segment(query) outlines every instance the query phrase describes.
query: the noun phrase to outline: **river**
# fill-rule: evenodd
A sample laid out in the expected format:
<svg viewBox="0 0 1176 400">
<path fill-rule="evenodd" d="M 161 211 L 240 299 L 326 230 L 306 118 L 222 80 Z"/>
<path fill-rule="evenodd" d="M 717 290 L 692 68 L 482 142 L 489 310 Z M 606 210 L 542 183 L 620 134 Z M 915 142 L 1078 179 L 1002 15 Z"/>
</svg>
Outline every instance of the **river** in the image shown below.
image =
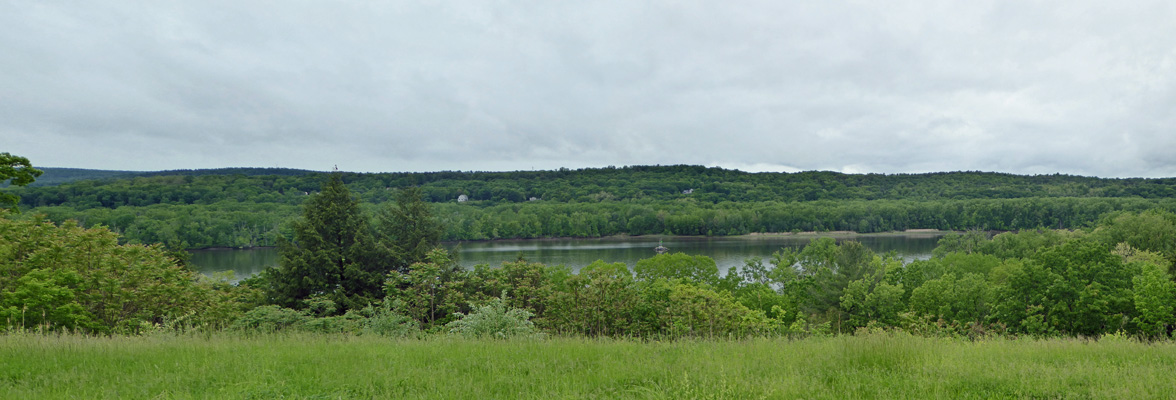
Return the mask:
<svg viewBox="0 0 1176 400">
<path fill-rule="evenodd" d="M 654 250 L 660 243 L 674 252 L 707 256 L 715 259 L 721 273 L 734 266 L 741 266 L 748 257 L 762 257 L 766 260 L 774 252 L 782 248 L 801 248 L 819 235 L 765 235 L 730 237 L 660 237 L 656 236 L 589 239 L 544 239 L 446 243 L 442 245 L 449 250 L 463 267 L 470 268 L 478 264 L 496 265 L 522 257 L 529 261 L 553 265 L 565 265 L 576 270 L 596 260 L 611 262 L 623 262 L 633 267 L 637 261 L 655 255 Z M 276 248 L 256 248 L 252 249 L 224 249 L 191 251 L 190 264 L 198 271 L 207 275 L 234 270 L 234 281 L 251 276 L 278 262 L 278 253 Z M 895 252 L 906 260 L 929 258 L 932 250 L 944 233 L 917 233 L 913 234 L 881 234 L 836 236 L 837 241 L 856 240 L 877 253 Z"/>
</svg>

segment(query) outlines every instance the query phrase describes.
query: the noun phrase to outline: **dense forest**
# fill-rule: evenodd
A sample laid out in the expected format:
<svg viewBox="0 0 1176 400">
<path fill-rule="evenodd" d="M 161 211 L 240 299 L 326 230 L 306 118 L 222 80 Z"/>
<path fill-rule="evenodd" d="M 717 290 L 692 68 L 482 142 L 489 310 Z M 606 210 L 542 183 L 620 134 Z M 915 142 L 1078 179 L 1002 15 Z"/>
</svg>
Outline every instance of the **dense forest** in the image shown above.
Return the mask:
<svg viewBox="0 0 1176 400">
<path fill-rule="evenodd" d="M 324 332 L 405 336 L 444 332 L 474 336 L 558 335 L 656 338 L 847 333 L 889 328 L 924 335 L 1098 336 L 1120 332 L 1146 339 L 1169 338 L 1176 327 L 1176 220 L 1166 180 L 1126 180 L 971 173 L 911 175 L 751 174 L 700 167 L 644 167 L 544 173 L 473 173 L 481 179 L 457 179 L 462 173 L 410 174 L 265 174 L 185 172 L 100 180 L 78 180 L 55 186 L 20 188 L 4 193 L 10 206 L 18 200 L 34 213 L 16 214 L 0 208 L 0 314 L 6 328 L 125 334 L 177 329 Z M 706 255 L 660 254 L 630 266 L 601 260 L 578 271 L 521 260 L 463 270 L 438 245 L 441 239 L 486 239 L 552 235 L 662 234 L 728 234 L 837 229 L 866 232 L 908 228 L 1001 229 L 994 237 L 980 231 L 943 237 L 930 260 L 904 262 L 893 255 L 875 254 L 857 242 L 818 239 L 801 249 L 782 248 L 767 260 L 754 258 L 723 275 Z M 194 274 L 173 249 L 193 245 L 279 245 L 280 265 L 235 285 Z M 759 179 L 798 191 L 815 186 L 813 199 L 765 199 L 748 192 L 788 193 L 775 186 L 748 184 Z M 41 174 L 20 157 L 4 176 L 25 187 Z M 66 219 L 115 228 L 117 232 L 54 221 Z M 893 194 L 895 187 L 908 187 L 907 196 Z"/>
<path fill-rule="evenodd" d="M 331 179 L 320 194 L 313 195 L 292 224 L 293 240 L 280 239 L 281 264 L 237 285 L 197 275 L 157 245 L 117 244 L 117 235 L 103 228 L 85 228 L 0 212 L 0 322 L 0 330 L 134 334 L 157 332 L 259 332 L 292 331 L 407 337 L 438 333 L 494 338 L 543 335 L 658 339 L 769 336 L 797 337 L 895 329 L 919 335 L 961 337 L 1095 337 L 1116 334 L 1152 340 L 1170 337 L 1176 324 L 1176 284 L 1171 277 L 1176 251 L 1176 214 L 1160 210 L 1117 214 L 1086 230 L 1037 229 L 989 235 L 978 231 L 944 237 L 930 259 L 906 263 L 894 256 L 876 254 L 857 242 L 818 238 L 802 249 L 781 249 L 768 259 L 752 258 L 721 276 L 712 258 L 673 253 L 654 256 L 631 265 L 598 261 L 573 273 L 569 268 L 519 260 L 498 266 L 458 267 L 438 244 L 441 228 L 417 190 L 400 191 L 396 203 L 369 213 L 338 179 Z"/>
<path fill-rule="evenodd" d="M 930 336 L 1099 336 L 1124 333 L 1148 340 L 1171 337 L 1176 324 L 1176 215 L 1146 198 L 1044 196 L 1004 199 L 825 199 L 802 202 L 766 201 L 705 203 L 691 197 L 645 200 L 629 197 L 560 202 L 475 200 L 443 205 L 426 202 L 425 184 L 353 194 L 341 173 L 331 173 L 313 194 L 304 189 L 299 205 L 284 203 L 281 196 L 296 196 L 297 185 L 276 193 L 264 184 L 294 185 L 304 175 L 170 175 L 107 181 L 81 181 L 28 192 L 37 206 L 60 212 L 87 200 L 84 190 L 53 205 L 41 203 L 47 194 L 80 188 L 103 188 L 97 202 L 115 201 L 113 209 L 94 205 L 83 210 L 144 210 L 161 212 L 139 233 L 157 238 L 205 229 L 208 218 L 193 211 L 175 226 L 175 210 L 209 210 L 248 221 L 260 205 L 270 207 L 267 219 L 230 225 L 229 232 L 246 232 L 251 223 L 271 223 L 279 249 L 280 264 L 238 284 L 202 276 L 185 267 L 183 253 L 152 244 L 120 243 L 118 232 L 47 220 L 44 214 L 14 214 L 16 195 L 6 194 L 0 220 L 0 330 L 138 334 L 161 331 L 301 331 L 414 337 L 428 332 L 499 338 L 548 334 L 588 337 L 666 338 L 703 337 L 802 336 L 877 330 L 899 330 Z M 660 254 L 629 265 L 600 260 L 577 271 L 523 260 L 463 269 L 439 245 L 446 223 L 465 223 L 454 207 L 468 207 L 486 215 L 514 215 L 515 220 L 497 220 L 482 229 L 516 235 L 565 232 L 581 223 L 559 224 L 584 215 L 599 229 L 586 235 L 628 232 L 715 234 L 710 221 L 794 218 L 792 230 L 808 221 L 820 230 L 834 218 L 853 212 L 864 221 L 857 228 L 1004 223 L 1091 225 L 1080 230 L 1038 228 L 996 234 L 975 231 L 943 237 L 930 259 L 907 263 L 892 254 L 877 255 L 858 242 L 818 238 L 801 249 L 780 249 L 768 259 L 751 258 L 722 277 L 713 258 L 676 253 Z M 0 178 L 23 188 L 42 174 L 25 159 L 0 152 L 4 159 Z M 1002 178 L 1019 185 L 1037 178 L 965 174 L 981 180 Z M 630 212 L 627 225 L 607 218 L 630 211 L 640 206 L 657 217 Z M 1098 180 L 1099 191 L 1119 190 L 1112 182 Z M 385 195 L 375 205 L 360 198 Z M 906 178 L 936 181 L 938 174 Z M 533 222 L 513 228 L 517 220 Z"/>
<path fill-rule="evenodd" d="M 1119 197 L 1164 198 L 1176 195 L 1176 178 L 1150 179 L 1141 178 L 1111 179 L 1056 174 L 1031 176 L 978 172 L 956 172 L 917 174 L 846 174 L 823 171 L 788 173 L 750 173 L 734 170 L 683 165 L 679 166 L 636 166 L 554 171 L 386 173 L 341 173 L 344 182 L 364 201 L 379 202 L 390 198 L 381 191 L 418 185 L 429 203 L 450 202 L 465 194 L 469 200 L 496 203 L 516 203 L 532 200 L 579 203 L 604 201 L 675 200 L 688 197 L 704 203 L 773 201 L 794 202 L 825 200 L 946 200 L 1045 197 Z M 79 208 L 208 203 L 231 199 L 282 203 L 281 196 L 302 194 L 319 189 L 326 173 L 278 168 L 240 168 L 121 173 L 109 177 L 106 171 L 42 168 L 46 173 L 21 193 L 25 206 L 71 205 Z M 256 197 L 263 193 L 279 197 Z M 298 203 L 297 197 L 284 200 Z"/>
<path fill-rule="evenodd" d="M 392 202 L 398 190 L 418 187 L 424 200 L 433 204 L 445 229 L 441 239 L 450 240 L 664 234 L 681 235 L 736 235 L 756 232 L 833 231 L 879 232 L 912 229 L 968 230 L 1004 230 L 1089 227 L 1108 213 L 1154 209 L 1176 210 L 1176 179 L 1109 179 L 1063 175 L 1023 176 L 997 173 L 965 172 L 884 175 L 880 174 L 853 175 L 832 172 L 754 173 L 697 166 L 636 166 L 617 168 L 514 172 L 338 173 L 344 183 L 371 209 Z M 21 198 L 21 208 L 59 222 L 72 218 L 88 226 L 107 226 L 131 243 L 164 243 L 176 248 L 276 246 L 278 238 L 293 235 L 285 222 L 297 215 L 300 205 L 320 188 L 328 174 L 301 170 L 261 169 L 184 170 L 120 174 L 110 177 L 99 171 L 45 168 L 46 173 L 38 181 L 61 182 L 55 185 L 2 189 Z"/>
</svg>

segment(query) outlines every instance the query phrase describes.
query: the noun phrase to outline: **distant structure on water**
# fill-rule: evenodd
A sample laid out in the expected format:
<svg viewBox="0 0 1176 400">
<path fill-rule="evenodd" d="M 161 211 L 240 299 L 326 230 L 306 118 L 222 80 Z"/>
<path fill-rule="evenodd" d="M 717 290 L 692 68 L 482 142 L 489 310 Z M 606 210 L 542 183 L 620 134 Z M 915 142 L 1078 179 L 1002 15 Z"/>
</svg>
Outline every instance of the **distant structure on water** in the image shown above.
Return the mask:
<svg viewBox="0 0 1176 400">
<path fill-rule="evenodd" d="M 657 254 L 663 254 L 668 253 L 669 249 L 663 245 L 661 241 L 659 239 L 659 246 L 658 246 L 654 249 Z"/>
</svg>

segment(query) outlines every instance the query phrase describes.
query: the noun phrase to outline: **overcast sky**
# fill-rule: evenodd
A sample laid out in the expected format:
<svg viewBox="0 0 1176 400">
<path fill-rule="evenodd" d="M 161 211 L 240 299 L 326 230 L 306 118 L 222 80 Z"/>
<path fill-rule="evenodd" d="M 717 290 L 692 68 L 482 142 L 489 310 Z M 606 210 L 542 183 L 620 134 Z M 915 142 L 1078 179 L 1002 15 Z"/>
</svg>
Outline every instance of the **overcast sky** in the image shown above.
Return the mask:
<svg viewBox="0 0 1176 400">
<path fill-rule="evenodd" d="M 780 1 L 372 1 L 122 1 L 76 2 L 0 0 L 0 151 L 25 156 L 38 166 L 139 170 L 233 167 L 274 167 L 358 171 L 519 170 L 661 164 L 699 164 L 755 171 L 821 170 L 888 173 L 975 170 L 1028 174 L 1059 173 L 1102 176 L 1176 176 L 1176 1 Z"/>
</svg>

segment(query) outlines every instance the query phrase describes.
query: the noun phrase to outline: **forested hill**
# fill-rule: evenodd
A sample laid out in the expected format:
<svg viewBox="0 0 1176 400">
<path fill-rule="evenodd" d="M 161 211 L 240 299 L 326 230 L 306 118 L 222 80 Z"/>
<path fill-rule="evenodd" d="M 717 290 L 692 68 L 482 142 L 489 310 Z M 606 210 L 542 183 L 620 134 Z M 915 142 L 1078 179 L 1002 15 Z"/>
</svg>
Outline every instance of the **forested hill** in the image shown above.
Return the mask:
<svg viewBox="0 0 1176 400">
<path fill-rule="evenodd" d="M 500 172 L 363 173 L 341 173 L 350 189 L 366 202 L 382 202 L 389 199 L 388 189 L 420 185 L 429 202 L 450 202 L 465 194 L 470 201 L 523 202 L 531 199 L 560 202 L 583 202 L 691 199 L 707 203 L 780 201 L 793 202 L 824 200 L 920 200 L 1001 199 L 1037 197 L 1123 197 L 1164 198 L 1176 196 L 1176 178 L 1150 179 L 1110 179 L 1064 175 L 1028 176 L 979 172 L 954 172 L 919 174 L 845 174 L 833 172 L 755 173 L 697 166 L 636 166 L 630 167 L 571 170 Z M 302 170 L 257 168 L 131 172 L 48 168 L 36 184 L 56 184 L 52 187 L 42 186 L 11 190 L 21 196 L 23 207 L 66 205 L 83 208 L 207 203 L 228 200 L 298 204 L 301 196 L 318 190 L 325 173 Z M 79 180 L 91 176 L 106 179 Z"/>
<path fill-rule="evenodd" d="M 41 167 L 36 167 L 44 173 L 34 182 L 29 185 L 30 187 L 47 186 L 53 186 L 74 181 L 85 180 L 115 178 L 132 176 L 141 172 L 130 171 L 102 170 L 71 168 Z M 8 187 L 8 182 L 0 182 L 0 187 Z"/>
<path fill-rule="evenodd" d="M 954 172 L 919 174 L 845 174 L 833 172 L 755 173 L 697 166 L 633 166 L 574 170 L 497 172 L 339 173 L 351 192 L 371 208 L 390 202 L 398 188 L 419 186 L 445 227 L 444 240 L 555 237 L 594 237 L 622 234 L 729 235 L 764 232 L 847 230 L 866 233 L 910 229 L 964 230 L 969 229 L 1011 230 L 1044 227 L 1073 229 L 1091 225 L 1110 212 L 1155 209 L 1176 210 L 1176 179 L 1112 179 L 1063 175 L 1028 176 L 979 172 Z M 21 196 L 23 210 L 47 215 L 56 222 L 74 218 L 86 225 L 107 225 L 131 242 L 162 243 L 185 247 L 254 246 L 273 245 L 278 236 L 288 235 L 283 224 L 299 215 L 302 202 L 320 189 L 328 173 L 285 169 L 223 169 L 140 173 L 121 177 L 72 181 L 50 186 L 1 189 Z"/>
<path fill-rule="evenodd" d="M 54 186 L 76 181 L 89 180 L 122 179 L 140 176 L 155 176 L 178 175 L 184 176 L 223 175 L 241 174 L 250 176 L 265 175 L 280 175 L 284 176 L 314 173 L 314 171 L 280 168 L 238 168 L 170 170 L 162 171 L 134 171 L 104 170 L 73 168 L 45 167 L 38 167 L 43 173 L 35 182 L 29 185 L 33 187 Z M 6 187 L 8 183 L 3 183 L 1 187 Z"/>
</svg>

